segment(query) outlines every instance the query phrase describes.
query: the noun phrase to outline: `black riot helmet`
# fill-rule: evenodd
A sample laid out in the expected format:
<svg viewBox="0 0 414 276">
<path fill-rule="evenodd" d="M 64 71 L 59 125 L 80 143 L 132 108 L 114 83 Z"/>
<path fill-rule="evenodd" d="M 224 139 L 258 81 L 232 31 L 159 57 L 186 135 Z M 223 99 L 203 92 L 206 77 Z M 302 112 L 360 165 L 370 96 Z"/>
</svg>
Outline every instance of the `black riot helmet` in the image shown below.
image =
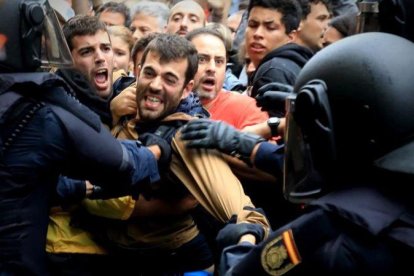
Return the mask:
<svg viewBox="0 0 414 276">
<path fill-rule="evenodd" d="M 287 126 L 285 138 L 286 153 L 285 158 L 284 193 L 290 201 L 305 202 L 320 196 L 323 192 L 336 188 L 337 183 L 344 184 L 345 180 L 354 179 L 369 171 L 381 171 L 414 175 L 414 87 L 413 83 L 414 61 L 414 43 L 401 37 L 386 33 L 370 32 L 348 37 L 333 44 L 317 53 L 302 69 L 295 84 L 294 93 L 287 101 Z"/>
<path fill-rule="evenodd" d="M 70 52 L 64 38 L 54 11 L 50 6 L 47 0 L 2 0 L 0 3 L 0 36 L 4 38 L 5 43 L 1 45 L 0 73 L 23 72 L 33 72 L 42 67 L 59 67 L 72 65 L 72 60 Z"/>
</svg>

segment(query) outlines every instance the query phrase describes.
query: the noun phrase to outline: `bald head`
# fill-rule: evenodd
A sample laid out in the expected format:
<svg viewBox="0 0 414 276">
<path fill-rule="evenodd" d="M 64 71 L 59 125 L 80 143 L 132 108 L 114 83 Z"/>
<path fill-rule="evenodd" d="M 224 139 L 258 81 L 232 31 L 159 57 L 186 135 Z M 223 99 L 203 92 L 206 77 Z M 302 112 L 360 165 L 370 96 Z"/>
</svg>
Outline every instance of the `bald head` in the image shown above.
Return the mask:
<svg viewBox="0 0 414 276">
<path fill-rule="evenodd" d="M 190 0 L 185 0 L 179 2 L 171 8 L 169 17 L 167 27 L 166 29 L 168 33 L 177 34 L 181 36 L 185 36 L 189 32 L 195 29 L 205 26 L 206 22 L 205 14 L 203 9 L 197 2 Z"/>
</svg>

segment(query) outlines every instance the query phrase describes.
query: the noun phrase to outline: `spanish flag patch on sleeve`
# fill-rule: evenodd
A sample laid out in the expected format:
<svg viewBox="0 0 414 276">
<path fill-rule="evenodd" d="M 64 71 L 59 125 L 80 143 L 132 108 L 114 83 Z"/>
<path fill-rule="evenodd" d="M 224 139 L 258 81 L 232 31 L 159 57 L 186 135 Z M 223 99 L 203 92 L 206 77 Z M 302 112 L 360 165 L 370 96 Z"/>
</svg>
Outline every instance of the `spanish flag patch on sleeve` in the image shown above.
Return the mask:
<svg viewBox="0 0 414 276">
<path fill-rule="evenodd" d="M 301 262 L 301 258 L 297 249 L 293 236 L 292 231 L 289 229 L 266 244 L 261 253 L 261 264 L 264 269 L 268 274 L 273 275 L 282 275 L 297 265 Z"/>
</svg>

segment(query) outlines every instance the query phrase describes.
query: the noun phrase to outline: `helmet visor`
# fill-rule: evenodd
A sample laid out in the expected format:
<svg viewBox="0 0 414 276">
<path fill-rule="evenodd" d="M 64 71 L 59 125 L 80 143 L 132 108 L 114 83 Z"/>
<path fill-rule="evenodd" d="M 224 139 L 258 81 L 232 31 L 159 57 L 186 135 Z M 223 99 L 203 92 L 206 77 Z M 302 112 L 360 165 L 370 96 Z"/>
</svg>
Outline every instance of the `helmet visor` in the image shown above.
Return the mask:
<svg viewBox="0 0 414 276">
<path fill-rule="evenodd" d="M 306 140 L 300 127 L 294 117 L 295 107 L 296 95 L 291 95 L 286 100 L 286 111 L 287 109 L 286 120 L 285 145 L 284 176 L 283 192 L 286 198 L 290 201 L 296 203 L 305 203 L 317 197 L 320 193 L 322 189 L 320 183 L 320 178 L 318 173 L 315 169 L 313 162 L 310 145 Z"/>
<path fill-rule="evenodd" d="M 72 57 L 68 46 L 65 39 L 59 23 L 54 11 L 51 7 L 47 0 L 44 4 L 45 17 L 43 27 L 43 32 L 41 54 L 41 64 L 42 68 L 52 68 L 54 67 L 61 68 L 74 66 L 73 65 Z"/>
</svg>

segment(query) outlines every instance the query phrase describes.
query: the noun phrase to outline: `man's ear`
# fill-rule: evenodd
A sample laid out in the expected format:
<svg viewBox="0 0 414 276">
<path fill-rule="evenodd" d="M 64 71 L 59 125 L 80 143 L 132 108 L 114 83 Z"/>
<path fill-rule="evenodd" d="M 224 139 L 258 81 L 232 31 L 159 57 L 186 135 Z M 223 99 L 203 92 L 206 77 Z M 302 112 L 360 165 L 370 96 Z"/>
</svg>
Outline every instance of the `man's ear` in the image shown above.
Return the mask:
<svg viewBox="0 0 414 276">
<path fill-rule="evenodd" d="M 128 72 L 126 73 L 131 73 L 129 72 L 136 73 L 131 71 L 135 70 L 134 69 L 134 65 L 132 60 L 130 60 L 128 64 Z"/>
<path fill-rule="evenodd" d="M 302 19 L 300 22 L 300 23 L 297 29 L 295 30 L 299 31 L 302 30 L 303 26 L 305 23 L 303 22 L 307 19 Z"/>
<path fill-rule="evenodd" d="M 295 30 L 291 31 L 288 35 L 290 42 L 295 41 L 296 41 L 298 35 L 298 31 L 300 27 L 300 25 L 297 30 Z"/>
<path fill-rule="evenodd" d="M 298 33 L 303 27 L 304 22 L 303 18 L 300 22 L 300 23 L 297 29 L 292 31 L 288 34 L 289 39 L 290 37 L 290 42 L 296 42 L 298 39 Z"/>
<path fill-rule="evenodd" d="M 192 91 L 192 90 L 194 86 L 194 80 L 190 80 L 188 84 L 184 87 L 182 97 L 182 99 L 186 98 Z"/>
<path fill-rule="evenodd" d="M 135 77 L 138 79 L 140 75 L 141 69 L 141 65 L 138 65 L 134 70 Z"/>
</svg>

